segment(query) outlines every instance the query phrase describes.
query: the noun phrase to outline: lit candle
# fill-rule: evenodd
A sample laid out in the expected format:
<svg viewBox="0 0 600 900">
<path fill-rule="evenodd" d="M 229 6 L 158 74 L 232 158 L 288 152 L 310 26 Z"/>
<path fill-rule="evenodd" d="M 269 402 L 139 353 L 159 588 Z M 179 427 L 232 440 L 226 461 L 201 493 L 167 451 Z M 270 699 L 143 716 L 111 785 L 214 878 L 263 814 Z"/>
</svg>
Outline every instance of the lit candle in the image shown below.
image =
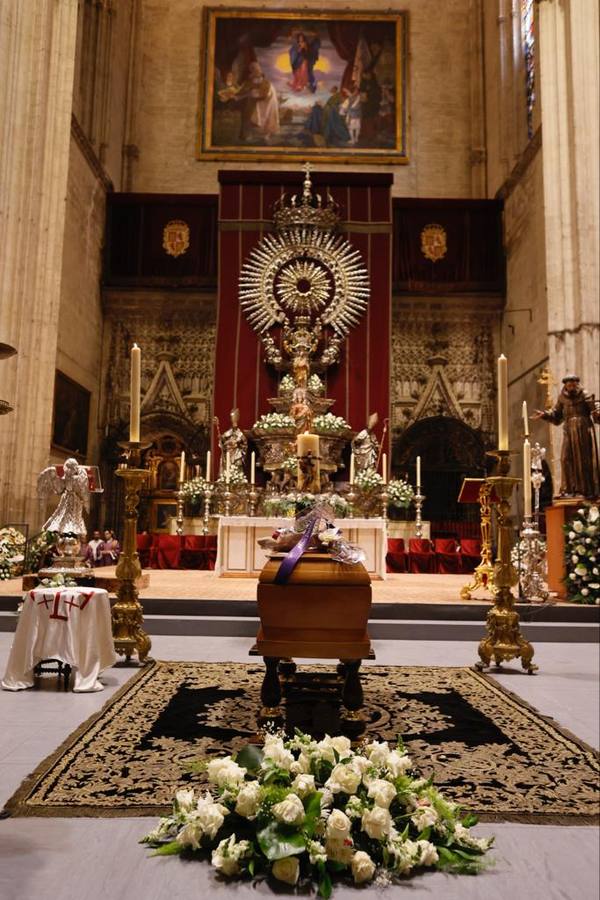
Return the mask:
<svg viewBox="0 0 600 900">
<path fill-rule="evenodd" d="M 231 460 L 230 453 L 231 452 L 227 451 L 226 458 L 226 484 L 228 485 L 230 481 L 231 467 Z"/>
<path fill-rule="evenodd" d="M 350 462 L 350 484 L 352 485 L 354 484 L 355 474 L 355 460 L 354 453 L 351 453 Z"/>
<path fill-rule="evenodd" d="M 383 452 L 382 457 L 382 474 L 384 482 L 385 483 L 387 483 L 387 454 Z"/>
<path fill-rule="evenodd" d="M 528 415 L 527 402 L 523 400 L 522 408 L 522 412 L 524 427 L 524 433 L 525 437 L 529 437 L 529 424 Z"/>
<path fill-rule="evenodd" d="M 140 406 L 141 384 L 141 349 L 134 343 L 130 356 L 130 442 L 140 442 Z"/>
<path fill-rule="evenodd" d="M 179 478 L 180 482 L 185 481 L 185 451 L 182 451 L 180 459 L 180 474 Z"/>
<path fill-rule="evenodd" d="M 416 460 L 416 486 L 419 490 L 421 486 L 421 457 L 417 455 Z"/>
<path fill-rule="evenodd" d="M 501 451 L 508 451 L 509 447 L 508 442 L 508 380 L 507 359 L 502 353 L 497 361 L 498 406 L 498 449 Z"/>
<path fill-rule="evenodd" d="M 251 485 L 255 486 L 255 475 L 256 455 L 254 451 L 251 454 L 251 476 L 250 481 Z"/>
<path fill-rule="evenodd" d="M 531 517 L 532 511 L 531 471 L 531 449 L 529 440 L 525 438 L 523 448 L 523 481 L 524 503 L 524 517 Z"/>
<path fill-rule="evenodd" d="M 205 476 L 207 482 L 210 482 L 211 476 L 211 452 L 212 451 L 208 450 L 206 456 L 206 472 Z"/>
</svg>

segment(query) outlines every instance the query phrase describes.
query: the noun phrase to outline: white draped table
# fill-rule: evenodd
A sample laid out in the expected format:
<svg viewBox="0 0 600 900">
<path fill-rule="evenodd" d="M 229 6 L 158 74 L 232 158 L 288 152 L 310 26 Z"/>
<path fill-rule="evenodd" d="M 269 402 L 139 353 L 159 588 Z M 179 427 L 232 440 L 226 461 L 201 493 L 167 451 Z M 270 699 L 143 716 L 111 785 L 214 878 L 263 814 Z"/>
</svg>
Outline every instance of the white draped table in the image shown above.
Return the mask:
<svg viewBox="0 0 600 900">
<path fill-rule="evenodd" d="M 95 588 L 57 588 L 39 587 L 24 594 L 23 604 L 2 685 L 3 689 L 17 691 L 34 686 L 34 667 L 44 659 L 54 659 L 71 666 L 74 671 L 74 692 L 100 691 L 104 687 L 99 678 L 100 673 L 113 665 L 117 659 L 113 642 L 109 596 L 107 591 Z"/>
<path fill-rule="evenodd" d="M 218 533 L 218 550 L 215 570 L 217 575 L 233 577 L 255 577 L 262 569 L 268 555 L 257 543 L 258 539 L 270 536 L 278 527 L 289 527 L 293 520 L 286 518 L 238 516 L 221 516 L 219 520 Z M 341 528 L 345 539 L 360 546 L 366 553 L 365 567 L 372 578 L 386 579 L 385 559 L 387 548 L 386 520 L 381 518 L 355 519 L 347 518 L 336 520 L 335 524 Z"/>
</svg>

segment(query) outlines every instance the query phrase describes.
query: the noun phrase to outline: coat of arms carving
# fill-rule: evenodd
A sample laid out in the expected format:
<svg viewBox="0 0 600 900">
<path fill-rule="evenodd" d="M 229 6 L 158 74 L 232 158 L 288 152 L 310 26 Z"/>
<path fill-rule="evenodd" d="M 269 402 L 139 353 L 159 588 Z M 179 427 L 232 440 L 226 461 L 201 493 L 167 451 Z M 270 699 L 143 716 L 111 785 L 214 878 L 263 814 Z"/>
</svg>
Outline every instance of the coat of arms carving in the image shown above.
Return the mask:
<svg viewBox="0 0 600 900">
<path fill-rule="evenodd" d="M 421 230 L 421 251 L 425 257 L 433 262 L 439 261 L 446 255 L 447 249 L 447 234 L 445 229 L 442 225 L 436 224 L 428 224 Z"/>
<path fill-rule="evenodd" d="M 185 253 L 189 247 L 190 239 L 190 230 L 188 224 L 182 220 L 171 220 L 164 226 L 163 233 L 163 247 L 166 253 L 171 256 L 177 257 Z"/>
</svg>

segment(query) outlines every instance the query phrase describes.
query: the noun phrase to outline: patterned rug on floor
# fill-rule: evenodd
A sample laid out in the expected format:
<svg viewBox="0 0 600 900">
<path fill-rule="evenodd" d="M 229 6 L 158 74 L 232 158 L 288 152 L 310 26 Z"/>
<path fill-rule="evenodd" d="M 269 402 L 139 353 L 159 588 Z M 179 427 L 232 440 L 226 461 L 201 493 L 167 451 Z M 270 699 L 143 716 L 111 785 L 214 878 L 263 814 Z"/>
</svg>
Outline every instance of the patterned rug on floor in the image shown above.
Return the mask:
<svg viewBox="0 0 600 900">
<path fill-rule="evenodd" d="M 368 721 L 366 738 L 393 741 L 401 734 L 416 765 L 425 776 L 435 772 L 436 785 L 454 800 L 487 821 L 512 821 L 560 824 L 595 824 L 598 820 L 598 754 L 488 677 L 466 668 L 364 666 L 362 677 Z M 256 664 L 155 662 L 141 670 L 30 775 L 7 804 L 4 816 L 155 816 L 167 811 L 176 788 L 197 783 L 203 778 L 190 770 L 190 764 L 202 758 L 234 752 L 256 735 L 263 667 Z"/>
</svg>

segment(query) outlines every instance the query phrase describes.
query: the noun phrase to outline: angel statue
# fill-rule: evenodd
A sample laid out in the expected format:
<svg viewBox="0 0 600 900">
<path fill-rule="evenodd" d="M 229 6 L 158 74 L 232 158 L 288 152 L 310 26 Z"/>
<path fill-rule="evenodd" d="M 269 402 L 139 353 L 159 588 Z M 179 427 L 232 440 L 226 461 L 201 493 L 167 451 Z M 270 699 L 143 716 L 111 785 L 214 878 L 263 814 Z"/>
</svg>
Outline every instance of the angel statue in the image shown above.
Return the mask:
<svg viewBox="0 0 600 900">
<path fill-rule="evenodd" d="M 88 513 L 90 506 L 90 495 L 87 471 L 85 467 L 80 465 L 75 458 L 68 458 L 62 467 L 50 466 L 44 469 L 38 476 L 37 488 L 39 497 L 46 499 L 52 494 L 59 494 L 60 498 L 57 508 L 44 525 L 42 529 L 62 534 L 71 534 L 76 535 L 83 540 L 86 535 L 86 528 L 83 516 L 84 508 Z"/>
<path fill-rule="evenodd" d="M 374 429 L 378 421 L 378 414 L 374 413 L 370 415 L 366 428 L 362 429 L 354 438 L 352 442 L 352 449 L 355 461 L 356 472 L 363 472 L 377 469 L 378 456 L 379 452 L 379 443 L 375 434 Z"/>
</svg>

